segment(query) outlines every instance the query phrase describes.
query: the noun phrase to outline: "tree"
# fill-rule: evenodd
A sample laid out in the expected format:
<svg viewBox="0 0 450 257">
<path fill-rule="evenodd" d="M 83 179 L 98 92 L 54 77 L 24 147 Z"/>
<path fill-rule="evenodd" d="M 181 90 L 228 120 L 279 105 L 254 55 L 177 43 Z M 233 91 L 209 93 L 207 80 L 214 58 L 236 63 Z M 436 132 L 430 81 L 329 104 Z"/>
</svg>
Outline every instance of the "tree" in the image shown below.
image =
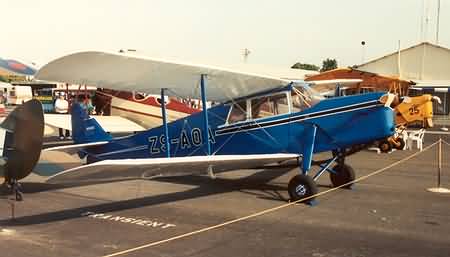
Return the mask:
<svg viewBox="0 0 450 257">
<path fill-rule="evenodd" d="M 338 67 L 336 59 L 332 59 L 328 58 L 324 60 L 323 60 L 322 64 L 322 68 L 319 70 L 322 72 L 335 69 Z"/>
<path fill-rule="evenodd" d="M 319 67 L 313 64 L 311 64 L 296 62 L 298 63 L 296 63 L 292 66 L 291 67 L 291 68 L 296 69 L 310 70 L 317 71 L 320 69 Z"/>
<path fill-rule="evenodd" d="M 8 79 L 1 75 L 0 76 L 0 82 L 9 82 Z"/>
</svg>

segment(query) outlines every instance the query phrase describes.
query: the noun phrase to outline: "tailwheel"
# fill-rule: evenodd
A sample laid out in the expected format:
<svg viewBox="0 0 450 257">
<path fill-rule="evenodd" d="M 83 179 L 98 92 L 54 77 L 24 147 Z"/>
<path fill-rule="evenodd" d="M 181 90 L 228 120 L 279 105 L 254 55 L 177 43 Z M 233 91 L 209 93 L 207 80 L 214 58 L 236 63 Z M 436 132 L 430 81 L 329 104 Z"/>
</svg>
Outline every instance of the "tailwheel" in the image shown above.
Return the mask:
<svg viewBox="0 0 450 257">
<path fill-rule="evenodd" d="M 288 191 L 290 196 L 290 200 L 293 202 L 309 197 L 318 193 L 318 188 L 316 184 L 312 178 L 306 175 L 302 174 L 293 177 L 289 182 L 288 187 Z M 305 203 L 309 203 L 313 202 L 314 198 L 313 198 L 306 200 Z"/>
<path fill-rule="evenodd" d="M 378 144 L 378 146 L 381 152 L 387 153 L 391 151 L 392 149 L 392 144 L 386 139 L 381 141 Z"/>
<path fill-rule="evenodd" d="M 17 180 L 7 180 L 5 182 L 8 192 L 14 196 L 15 201 L 22 201 L 23 199 L 22 186 L 21 188 L 20 182 L 19 184 Z"/>
<path fill-rule="evenodd" d="M 338 164 L 332 169 L 336 172 L 334 173 L 330 173 L 330 179 L 332 183 L 333 186 L 336 187 L 343 185 L 352 181 L 355 179 L 355 173 L 352 167 L 348 165 L 344 164 L 340 165 Z M 343 187 L 344 188 L 350 189 L 352 187 L 353 183 L 350 184 Z"/>
</svg>

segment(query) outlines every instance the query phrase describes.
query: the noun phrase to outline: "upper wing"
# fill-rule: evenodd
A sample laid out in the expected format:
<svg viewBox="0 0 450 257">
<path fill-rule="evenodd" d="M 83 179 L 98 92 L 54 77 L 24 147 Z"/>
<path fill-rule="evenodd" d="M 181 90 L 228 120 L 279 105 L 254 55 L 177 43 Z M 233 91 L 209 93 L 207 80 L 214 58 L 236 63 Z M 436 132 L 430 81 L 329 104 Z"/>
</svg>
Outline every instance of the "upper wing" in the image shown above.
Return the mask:
<svg viewBox="0 0 450 257">
<path fill-rule="evenodd" d="M 117 116 L 90 116 L 95 119 L 106 132 L 115 133 L 122 133 L 129 132 L 144 131 L 145 128 L 125 118 Z M 45 123 L 54 127 L 66 129 L 71 131 L 71 116 L 66 114 L 45 114 L 44 117 Z"/>
<path fill-rule="evenodd" d="M 119 90 L 136 91 L 152 94 L 160 94 L 160 88 L 172 89 L 176 93 L 172 95 L 184 98 L 199 98 L 199 89 L 195 87 L 199 84 L 201 74 L 207 75 L 207 100 L 212 101 L 222 101 L 255 93 L 265 90 L 284 86 L 291 81 L 271 77 L 233 71 L 210 66 L 198 65 L 155 59 L 146 58 L 122 54 L 90 51 L 77 53 L 65 56 L 55 60 L 42 67 L 34 78 L 41 80 L 65 82 L 75 84 L 83 84 L 92 85 Z"/>
<path fill-rule="evenodd" d="M 106 160 L 70 169 L 49 177 L 48 182 L 62 182 L 88 180 L 108 179 L 130 177 L 150 177 L 158 175 L 183 174 L 205 173 L 208 167 L 212 166 L 215 171 L 221 171 L 237 169 L 259 167 L 266 164 L 298 158 L 298 154 L 258 154 L 256 155 L 224 155 L 202 156 L 185 157 L 163 158 L 134 159 Z"/>
</svg>

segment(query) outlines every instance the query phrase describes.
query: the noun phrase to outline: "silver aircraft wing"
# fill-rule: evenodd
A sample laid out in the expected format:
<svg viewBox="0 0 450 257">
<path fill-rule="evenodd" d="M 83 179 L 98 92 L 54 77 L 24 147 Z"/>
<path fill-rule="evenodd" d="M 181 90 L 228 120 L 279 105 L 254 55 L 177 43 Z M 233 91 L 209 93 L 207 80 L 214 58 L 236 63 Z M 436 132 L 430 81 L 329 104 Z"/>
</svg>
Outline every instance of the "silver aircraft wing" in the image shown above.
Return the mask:
<svg viewBox="0 0 450 257">
<path fill-rule="evenodd" d="M 147 178 L 162 175 L 173 175 L 206 173 L 210 166 L 216 171 L 225 171 L 230 170 L 260 167 L 263 165 L 298 158 L 298 154 L 290 154 L 280 153 L 278 154 L 231 155 L 194 156 L 190 157 L 156 158 L 136 159 L 105 160 L 77 167 L 63 171 L 48 178 L 47 182 L 55 183 L 62 182 L 72 182 L 98 180 L 135 177 L 138 178 L 145 177 Z"/>
<path fill-rule="evenodd" d="M 158 59 L 126 54 L 90 51 L 67 55 L 52 61 L 41 68 L 35 76 L 37 80 L 56 81 L 77 84 L 82 84 L 119 90 L 134 91 L 152 94 L 159 94 L 162 88 L 170 90 L 166 94 L 187 99 L 199 97 L 199 89 L 195 86 L 199 85 L 201 75 L 207 75 L 208 101 L 214 101 L 221 102 L 266 90 L 283 87 L 292 81 L 259 74 L 254 74 L 206 65 L 192 64 L 178 61 Z"/>
</svg>

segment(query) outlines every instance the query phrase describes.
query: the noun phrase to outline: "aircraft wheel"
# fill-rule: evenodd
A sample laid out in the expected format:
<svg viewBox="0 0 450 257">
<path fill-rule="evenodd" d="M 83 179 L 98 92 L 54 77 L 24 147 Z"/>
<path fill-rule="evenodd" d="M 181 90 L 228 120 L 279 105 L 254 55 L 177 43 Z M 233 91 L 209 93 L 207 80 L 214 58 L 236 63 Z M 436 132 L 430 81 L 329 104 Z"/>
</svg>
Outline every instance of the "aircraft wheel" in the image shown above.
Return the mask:
<svg viewBox="0 0 450 257">
<path fill-rule="evenodd" d="M 288 188 L 288 192 L 290 196 L 290 200 L 293 201 L 297 201 L 310 196 L 317 194 L 318 190 L 318 188 L 315 182 L 311 177 L 306 175 L 301 174 L 295 176 L 289 181 Z M 306 203 L 310 202 L 315 198 L 311 198 L 306 201 Z"/>
<path fill-rule="evenodd" d="M 390 152 L 392 150 L 392 146 L 390 142 L 386 139 L 381 141 L 380 141 L 378 145 L 379 148 L 381 152 L 386 153 Z"/>
<path fill-rule="evenodd" d="M 330 179 L 332 183 L 333 186 L 336 187 L 340 186 L 354 180 L 355 178 L 355 173 L 352 167 L 348 165 L 344 164 L 342 165 L 337 165 L 332 169 L 337 173 L 331 173 L 330 171 Z M 345 188 L 350 189 L 353 184 L 354 183 L 352 183 L 342 188 Z"/>
<path fill-rule="evenodd" d="M 399 138 L 395 145 L 393 146 L 398 150 L 403 150 L 406 144 L 405 140 L 403 138 Z"/>
</svg>

